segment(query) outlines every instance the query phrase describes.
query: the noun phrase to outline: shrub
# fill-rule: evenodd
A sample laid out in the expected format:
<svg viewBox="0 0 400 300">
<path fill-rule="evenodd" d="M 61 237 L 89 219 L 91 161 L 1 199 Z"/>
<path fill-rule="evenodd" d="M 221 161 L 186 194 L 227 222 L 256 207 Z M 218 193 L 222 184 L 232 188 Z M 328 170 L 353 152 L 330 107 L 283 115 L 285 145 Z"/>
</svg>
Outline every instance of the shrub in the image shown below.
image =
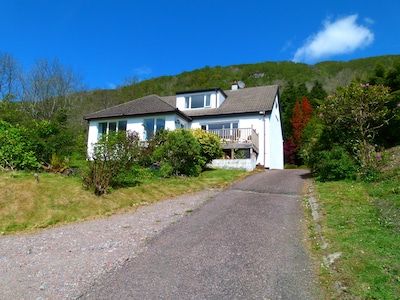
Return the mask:
<svg viewBox="0 0 400 300">
<path fill-rule="evenodd" d="M 177 130 L 168 132 L 165 140 L 162 145 L 157 146 L 153 154 L 153 158 L 161 167 L 161 174 L 165 176 L 178 175 L 198 176 L 206 162 L 205 158 L 201 156 L 201 146 L 190 131 L 183 129 L 177 129 Z"/>
<path fill-rule="evenodd" d="M 375 140 L 376 136 L 382 128 L 388 125 L 390 120 L 396 115 L 396 109 L 389 105 L 392 99 L 388 87 L 380 85 L 358 84 L 353 82 L 350 86 L 338 89 L 337 93 L 326 98 L 324 103 L 319 108 L 318 116 L 328 129 L 324 132 L 336 132 L 345 137 L 341 139 L 344 143 L 351 144 L 353 155 L 361 167 L 361 171 L 364 172 L 375 168 L 375 160 L 371 158 L 371 152 L 368 148 L 370 144 L 375 144 Z M 337 142 L 341 142 L 336 139 Z"/>
<path fill-rule="evenodd" d="M 0 120 L 0 167 L 4 169 L 36 169 L 40 167 L 40 165 L 36 158 L 34 153 L 33 148 L 29 141 L 26 137 L 26 130 L 22 127 L 15 127 L 8 123 Z"/>
<path fill-rule="evenodd" d="M 355 162 L 347 152 L 341 147 L 337 146 L 330 150 L 325 150 L 320 152 L 310 160 L 309 164 L 316 177 L 317 180 L 322 181 L 330 181 L 346 179 L 351 179 L 353 180 L 357 178 L 357 166 Z"/>
<path fill-rule="evenodd" d="M 195 129 L 191 131 L 193 135 L 200 145 L 201 146 L 201 150 L 200 155 L 204 158 L 205 164 L 212 162 L 213 159 L 221 158 L 223 155 L 223 151 L 221 147 L 220 138 L 219 136 L 211 133 L 206 132 L 200 129 Z"/>
<path fill-rule="evenodd" d="M 162 145 L 165 141 L 167 137 L 168 133 L 168 131 L 164 129 L 160 129 L 162 130 L 157 130 L 156 133 L 153 138 L 147 140 L 145 146 L 140 148 L 140 153 L 138 156 L 138 161 L 139 165 L 146 167 L 152 166 L 155 162 L 153 157 L 153 153 L 158 146 Z"/>
<path fill-rule="evenodd" d="M 119 133 L 112 133 L 107 135 L 103 135 L 99 142 L 95 144 L 94 148 L 93 155 L 89 161 L 89 171 L 83 177 L 84 183 L 87 188 L 94 188 L 94 193 L 97 195 L 101 195 L 108 192 L 113 187 L 125 186 L 129 184 L 133 184 L 136 182 L 132 178 L 131 168 L 135 165 L 139 153 L 138 138 L 137 133 L 125 132 L 121 132 Z"/>
<path fill-rule="evenodd" d="M 44 121 L 33 120 L 31 124 L 29 132 L 29 139 L 35 146 L 35 153 L 37 160 L 51 168 L 51 161 L 54 155 L 63 158 L 69 157 L 77 144 L 76 137 L 67 129 L 63 123 L 59 123 L 59 119 L 55 119 L 51 121 L 42 120 Z"/>
</svg>

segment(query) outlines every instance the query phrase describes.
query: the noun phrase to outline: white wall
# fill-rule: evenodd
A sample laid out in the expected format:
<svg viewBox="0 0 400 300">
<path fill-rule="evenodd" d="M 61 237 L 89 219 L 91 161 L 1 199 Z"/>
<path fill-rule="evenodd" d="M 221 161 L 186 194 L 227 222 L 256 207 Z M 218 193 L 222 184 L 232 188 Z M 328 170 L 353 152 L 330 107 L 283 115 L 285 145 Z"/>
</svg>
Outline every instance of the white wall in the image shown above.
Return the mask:
<svg viewBox="0 0 400 300">
<path fill-rule="evenodd" d="M 98 140 L 98 124 L 104 122 L 116 122 L 123 120 L 127 120 L 127 131 L 136 132 L 138 133 L 141 140 L 144 140 L 145 134 L 145 130 L 143 124 L 145 118 L 165 118 L 165 129 L 170 130 L 175 130 L 176 128 L 180 128 L 182 123 L 188 129 L 188 125 L 186 119 L 180 118 L 174 114 L 170 114 L 168 115 L 149 115 L 145 117 L 135 118 L 104 119 L 95 121 L 90 121 L 89 123 L 88 142 L 87 147 L 88 145 L 88 156 L 91 157 L 93 152 L 93 146 Z M 179 124 L 175 123 L 179 118 Z"/>
<path fill-rule="evenodd" d="M 276 97 L 272 112 L 271 111 L 270 122 L 269 132 L 270 142 L 270 169 L 284 169 L 284 163 L 283 140 L 283 134 L 281 125 L 280 112 L 279 106 L 278 97 Z"/>
</svg>

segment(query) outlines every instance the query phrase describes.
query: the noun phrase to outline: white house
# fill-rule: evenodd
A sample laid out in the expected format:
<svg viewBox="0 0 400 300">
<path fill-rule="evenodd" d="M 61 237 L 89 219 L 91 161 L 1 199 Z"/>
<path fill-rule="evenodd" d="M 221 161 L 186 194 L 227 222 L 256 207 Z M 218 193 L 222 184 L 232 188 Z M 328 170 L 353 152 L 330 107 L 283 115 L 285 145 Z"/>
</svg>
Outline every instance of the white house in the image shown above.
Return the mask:
<svg viewBox="0 0 400 300">
<path fill-rule="evenodd" d="M 224 160 L 217 160 L 212 163 L 216 166 L 231 166 L 238 165 L 238 162 L 251 161 L 252 170 L 257 164 L 272 169 L 283 169 L 284 165 L 283 148 L 283 137 L 279 101 L 279 89 L 277 85 L 264 86 L 249 88 L 240 88 L 244 86 L 235 81 L 231 90 L 224 91 L 219 88 L 212 88 L 180 92 L 174 96 L 162 97 L 151 95 L 87 115 L 85 119 L 89 122 L 88 143 L 88 155 L 91 156 L 93 146 L 98 140 L 101 135 L 113 131 L 128 130 L 137 132 L 141 140 L 145 140 L 152 136 L 159 129 L 173 130 L 177 128 L 199 128 L 217 134 L 221 137 L 221 144 L 226 154 Z M 233 159 L 235 155 L 243 159 Z"/>
</svg>

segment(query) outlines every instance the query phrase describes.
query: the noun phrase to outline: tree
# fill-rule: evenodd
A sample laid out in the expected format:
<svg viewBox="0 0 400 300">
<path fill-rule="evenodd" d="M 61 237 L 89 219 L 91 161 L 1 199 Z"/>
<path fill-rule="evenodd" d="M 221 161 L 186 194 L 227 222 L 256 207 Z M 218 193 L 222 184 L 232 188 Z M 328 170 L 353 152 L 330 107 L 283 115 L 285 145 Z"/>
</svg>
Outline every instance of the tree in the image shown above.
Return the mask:
<svg viewBox="0 0 400 300">
<path fill-rule="evenodd" d="M 82 89 L 81 77 L 70 68 L 64 66 L 56 59 L 51 61 L 45 60 L 39 60 L 28 73 L 25 77 L 23 83 L 23 92 L 22 99 L 25 105 L 25 108 L 32 118 L 37 119 L 49 120 L 53 118 L 58 109 L 69 109 L 76 93 Z"/>
<path fill-rule="evenodd" d="M 297 90 L 298 90 L 297 93 L 297 98 L 301 98 L 304 97 L 308 98 L 309 96 L 309 92 L 307 87 L 305 83 L 302 83 L 298 85 Z"/>
<path fill-rule="evenodd" d="M 370 84 L 374 85 L 385 84 L 386 70 L 384 66 L 380 63 L 378 63 L 375 67 L 373 75 L 370 76 L 369 79 Z"/>
<path fill-rule="evenodd" d="M 290 121 L 293 127 L 293 137 L 297 150 L 301 147 L 302 143 L 301 137 L 304 129 L 310 120 L 313 114 L 314 110 L 310 104 L 308 98 L 304 97 L 300 100 L 296 101 L 296 104 L 294 108 L 292 117 Z"/>
<path fill-rule="evenodd" d="M 287 142 L 291 137 L 292 135 L 292 127 L 290 123 L 290 118 L 291 118 L 298 94 L 297 95 L 298 90 L 293 83 L 294 82 L 289 82 L 287 86 L 283 91 L 281 97 L 281 102 L 282 118 L 284 137 Z"/>
<path fill-rule="evenodd" d="M 30 128 L 30 141 L 35 144 L 35 151 L 38 161 L 47 166 L 47 168 L 52 169 L 55 167 L 53 161 L 55 157 L 58 160 L 63 160 L 71 155 L 76 145 L 76 138 L 66 126 L 67 116 L 63 110 L 59 110 L 54 117 L 50 121 L 44 120 L 41 121 L 37 120 L 32 120 Z"/>
<path fill-rule="evenodd" d="M 394 66 L 387 72 L 385 80 L 385 84 L 389 87 L 390 87 L 392 91 L 396 91 L 400 90 L 400 62 L 396 62 Z"/>
<path fill-rule="evenodd" d="M 323 87 L 322 83 L 315 79 L 314 84 L 309 94 L 310 104 L 315 108 L 321 104 L 322 104 L 324 99 L 328 96 L 328 94 Z"/>
<path fill-rule="evenodd" d="M 6 101 L 13 100 L 19 97 L 19 92 L 21 73 L 20 67 L 19 63 L 15 60 L 11 54 L 7 53 L 0 53 L 0 100 Z"/>
<path fill-rule="evenodd" d="M 348 144 L 347 149 L 353 149 L 355 157 L 359 164 L 361 169 L 365 171 L 375 167 L 376 160 L 380 158 L 377 152 L 379 150 L 375 143 L 375 138 L 378 130 L 388 123 L 393 116 L 392 112 L 387 105 L 391 100 L 391 96 L 389 92 L 389 88 L 381 85 L 358 84 L 354 82 L 347 87 L 343 88 L 339 88 L 337 94 L 332 95 L 327 97 L 324 104 L 319 107 L 318 115 L 325 125 L 325 135 L 329 136 L 329 132 L 336 132 L 337 136 L 343 135 L 342 142 Z"/>
</svg>

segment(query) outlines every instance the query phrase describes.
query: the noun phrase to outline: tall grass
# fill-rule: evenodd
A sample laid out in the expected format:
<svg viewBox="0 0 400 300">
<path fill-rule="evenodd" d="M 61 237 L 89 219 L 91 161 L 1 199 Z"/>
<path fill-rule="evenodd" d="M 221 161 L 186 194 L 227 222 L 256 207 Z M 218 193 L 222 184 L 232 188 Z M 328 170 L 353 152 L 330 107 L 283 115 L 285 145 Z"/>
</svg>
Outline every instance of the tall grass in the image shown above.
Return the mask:
<svg viewBox="0 0 400 300">
<path fill-rule="evenodd" d="M 109 194 L 98 197 L 91 191 L 83 189 L 81 178 L 72 176 L 68 177 L 61 175 L 43 173 L 39 174 L 39 182 L 36 181 L 33 173 L 25 172 L 0 172 L 0 234 L 9 234 L 40 229 L 57 224 L 62 224 L 106 216 L 122 211 L 133 211 L 139 206 L 184 194 L 199 191 L 205 188 L 221 188 L 234 181 L 249 174 L 243 171 L 221 170 L 211 170 L 203 172 L 199 177 L 186 177 L 160 178 L 148 170 L 144 170 L 140 173 L 139 184 L 135 187 L 116 189 Z"/>
</svg>

